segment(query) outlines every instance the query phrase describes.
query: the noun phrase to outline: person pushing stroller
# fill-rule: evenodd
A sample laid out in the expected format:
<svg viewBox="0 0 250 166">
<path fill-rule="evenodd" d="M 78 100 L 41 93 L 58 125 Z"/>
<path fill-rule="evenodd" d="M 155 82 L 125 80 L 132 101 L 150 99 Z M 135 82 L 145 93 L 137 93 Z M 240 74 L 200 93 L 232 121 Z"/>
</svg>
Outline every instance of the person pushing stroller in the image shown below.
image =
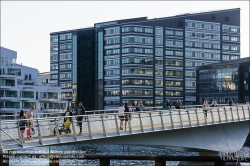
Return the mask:
<svg viewBox="0 0 250 166">
<path fill-rule="evenodd" d="M 70 128 L 70 126 L 72 122 L 72 118 L 71 117 L 67 117 L 65 118 L 64 119 L 64 127 L 69 130 Z M 68 106 L 67 109 L 64 114 L 64 116 L 73 116 L 73 114 L 70 110 Z"/>
</svg>

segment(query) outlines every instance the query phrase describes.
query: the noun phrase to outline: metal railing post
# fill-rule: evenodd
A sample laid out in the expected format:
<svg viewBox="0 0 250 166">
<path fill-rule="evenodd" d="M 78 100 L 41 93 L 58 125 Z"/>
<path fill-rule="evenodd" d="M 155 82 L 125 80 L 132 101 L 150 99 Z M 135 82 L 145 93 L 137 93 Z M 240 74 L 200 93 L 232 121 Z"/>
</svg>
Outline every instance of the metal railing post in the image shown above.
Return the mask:
<svg viewBox="0 0 250 166">
<path fill-rule="evenodd" d="M 41 132 L 40 127 L 38 120 L 37 118 L 36 120 L 38 133 L 39 142 L 42 146 L 43 145 Z"/>
<path fill-rule="evenodd" d="M 87 116 L 87 120 L 88 126 L 89 137 L 92 138 L 92 136 L 90 124 L 90 120 L 89 116 Z"/>
<path fill-rule="evenodd" d="M 219 123 L 221 123 L 221 119 L 220 112 L 219 108 L 217 108 L 218 113 Z"/>
<path fill-rule="evenodd" d="M 208 111 L 207 109 L 205 113 L 204 107 L 203 109 L 204 121 L 207 126 L 207 117 Z"/>
<path fill-rule="evenodd" d="M 234 118 L 232 108 L 231 106 L 230 108 L 232 119 L 233 122 L 234 120 Z"/>
<path fill-rule="evenodd" d="M 174 130 L 174 125 L 172 116 L 172 112 L 170 110 L 170 116 L 171 126 Z"/>
<path fill-rule="evenodd" d="M 226 122 L 228 122 L 227 113 L 226 108 L 224 106 L 225 118 L 226 118 Z"/>
<path fill-rule="evenodd" d="M 212 122 L 212 124 L 215 124 L 214 119 L 213 112 L 211 108 L 210 107 L 211 112 Z"/>
<path fill-rule="evenodd" d="M 249 109 L 250 106 L 248 106 L 248 110 L 249 118 L 250 120 L 250 107 Z"/>
<path fill-rule="evenodd" d="M 149 114 L 151 122 L 151 127 L 153 131 L 155 131 L 154 128 L 154 126 L 151 112 L 149 112 Z"/>
<path fill-rule="evenodd" d="M 187 112 L 189 123 L 190 128 L 192 126 L 191 121 L 190 115 L 188 109 Z"/>
<path fill-rule="evenodd" d="M 22 148 L 24 143 L 22 138 L 21 136 L 20 127 L 20 126 L 17 124 L 18 133 L 19 137 L 19 143 L 20 141 Z M 18 121 L 16 122 L 18 123 Z"/>
<path fill-rule="evenodd" d="M 129 131 L 132 135 L 132 128 L 131 123 L 132 115 L 130 113 L 130 117 L 128 121 Z"/>
<path fill-rule="evenodd" d="M 246 120 L 245 111 L 244 112 L 244 107 L 242 107 L 243 116 L 244 120 Z M 240 121 L 239 117 L 238 106 L 236 106 L 237 110 L 238 118 Z"/>
<path fill-rule="evenodd" d="M 141 131 L 144 132 L 143 126 L 141 118 L 141 114 L 139 112 L 138 116 L 139 114 L 139 119 L 140 123 Z"/>
<path fill-rule="evenodd" d="M 180 125 L 183 129 L 183 124 L 181 114 L 180 109 L 179 112 L 180 121 Z"/>
<path fill-rule="evenodd" d="M 115 113 L 114 117 L 115 115 L 115 122 L 117 134 L 120 135 L 119 128 L 117 120 L 117 115 Z"/>
<path fill-rule="evenodd" d="M 101 115 L 102 126 L 103 130 L 103 135 L 107 137 L 107 134 L 105 128 L 104 122 L 103 115 Z"/>
<path fill-rule="evenodd" d="M 164 112 L 160 111 L 160 115 L 162 127 L 163 131 L 165 129 L 163 119 L 162 115 L 163 113 Z"/>
<path fill-rule="evenodd" d="M 239 122 L 240 120 L 240 116 L 238 106 L 237 104 L 236 109 Z"/>
<path fill-rule="evenodd" d="M 73 117 L 72 119 L 72 127 L 75 140 L 77 140 L 77 136 L 74 122 L 73 121 Z"/>
<path fill-rule="evenodd" d="M 60 142 L 60 134 L 58 128 L 58 123 L 57 119 L 55 119 L 56 131 L 57 141 Z"/>
<path fill-rule="evenodd" d="M 197 110 L 196 108 L 195 111 L 197 122 L 198 126 L 200 126 L 199 121 Z"/>
</svg>

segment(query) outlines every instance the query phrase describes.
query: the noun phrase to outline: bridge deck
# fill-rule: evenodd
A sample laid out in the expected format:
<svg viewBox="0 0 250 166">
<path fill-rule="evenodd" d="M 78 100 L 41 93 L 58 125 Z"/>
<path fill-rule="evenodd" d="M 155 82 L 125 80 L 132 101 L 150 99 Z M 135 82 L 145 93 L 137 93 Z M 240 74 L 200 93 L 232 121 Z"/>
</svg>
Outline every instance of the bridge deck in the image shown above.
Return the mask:
<svg viewBox="0 0 250 166">
<path fill-rule="evenodd" d="M 127 127 L 122 130 L 119 129 L 120 121 L 116 113 L 88 115 L 88 121 L 82 121 L 82 134 L 79 134 L 79 128 L 76 124 L 76 120 L 74 120 L 70 127 L 72 132 L 69 134 L 61 133 L 60 135 L 59 130 L 63 124 L 62 117 L 38 118 L 34 119 L 36 123 L 35 125 L 36 133 L 33 137 L 35 139 L 31 140 L 25 139 L 24 144 L 19 136 L 20 132 L 17 126 L 17 120 L 9 120 L 1 121 L 1 148 L 4 150 L 8 150 L 34 147 L 60 144 L 65 143 L 73 143 L 87 140 L 98 139 L 143 133 L 177 129 L 182 128 L 187 128 L 211 125 L 215 125 L 223 123 L 229 123 L 250 120 L 250 110 L 248 105 L 242 105 L 237 107 L 235 106 L 230 107 L 210 108 L 206 117 L 202 108 L 195 108 L 165 111 L 161 110 L 157 110 L 144 112 L 131 112 L 132 119 L 127 122 Z M 54 128 L 56 132 L 54 136 Z M 26 136 L 26 131 L 24 135 Z"/>
</svg>

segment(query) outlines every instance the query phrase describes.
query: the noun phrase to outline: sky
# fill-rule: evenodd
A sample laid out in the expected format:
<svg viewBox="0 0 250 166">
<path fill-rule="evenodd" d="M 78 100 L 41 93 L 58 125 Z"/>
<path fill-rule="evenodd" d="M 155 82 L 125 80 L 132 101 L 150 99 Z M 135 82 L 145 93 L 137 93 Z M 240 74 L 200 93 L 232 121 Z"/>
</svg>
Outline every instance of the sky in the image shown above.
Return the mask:
<svg viewBox="0 0 250 166">
<path fill-rule="evenodd" d="M 215 10 L 219 10 L 235 8 L 241 8 L 241 58 L 245 57 L 249 57 L 249 1 L 243 1 L 72 1 L 1 1 L 1 46 L 12 50 L 17 51 L 17 63 L 21 63 L 26 66 L 32 67 L 37 69 L 41 72 L 48 72 L 50 69 L 50 33 L 60 31 L 89 27 L 93 27 L 94 23 L 138 17 L 147 17 L 149 19 L 172 16 L 187 13 L 194 13 Z"/>
</svg>

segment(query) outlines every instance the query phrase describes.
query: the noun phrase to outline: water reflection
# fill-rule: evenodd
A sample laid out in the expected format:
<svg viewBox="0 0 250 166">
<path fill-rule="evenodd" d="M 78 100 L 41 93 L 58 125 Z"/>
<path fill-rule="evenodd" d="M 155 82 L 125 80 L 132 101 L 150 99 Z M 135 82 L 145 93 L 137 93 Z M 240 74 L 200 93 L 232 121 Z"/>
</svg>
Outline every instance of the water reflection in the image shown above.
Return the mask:
<svg viewBox="0 0 250 166">
<path fill-rule="evenodd" d="M 50 153 L 66 153 L 70 151 L 83 153 L 88 154 L 108 154 L 113 155 L 111 154 L 136 155 L 152 155 L 185 156 L 196 156 L 199 154 L 195 152 L 178 152 L 166 149 L 141 146 L 115 145 L 89 145 L 77 144 L 79 145 L 74 145 L 52 146 L 50 148 Z M 29 158 L 25 159 L 10 159 L 10 166 L 29 166 L 33 165 L 40 166 L 49 166 L 49 159 L 44 159 Z M 89 166 L 95 166 L 99 165 L 99 160 L 89 160 L 67 159 L 60 159 L 60 166 L 69 166 L 67 165 L 75 166 L 80 166 L 84 165 Z M 142 166 L 154 166 L 154 161 L 146 160 L 111 160 L 110 165 L 113 166 L 127 165 Z M 37 148 L 25 149 L 15 151 L 18 153 L 49 153 L 49 147 L 39 147 Z M 250 155 L 250 146 L 245 146 L 239 151 L 238 155 L 245 154 L 248 158 Z M 179 162 L 175 161 L 167 161 L 165 165 L 178 166 Z M 249 165 L 250 163 L 242 163 L 242 165 Z"/>
</svg>

